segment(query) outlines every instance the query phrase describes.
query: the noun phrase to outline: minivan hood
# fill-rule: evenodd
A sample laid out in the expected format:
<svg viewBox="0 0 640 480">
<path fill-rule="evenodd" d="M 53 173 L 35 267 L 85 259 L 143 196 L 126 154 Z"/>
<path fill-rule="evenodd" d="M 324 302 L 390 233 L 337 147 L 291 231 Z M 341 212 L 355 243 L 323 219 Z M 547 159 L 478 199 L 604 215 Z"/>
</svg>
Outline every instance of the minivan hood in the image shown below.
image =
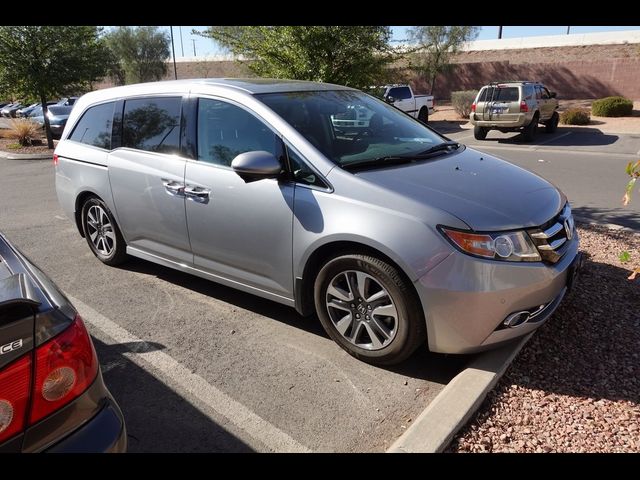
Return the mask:
<svg viewBox="0 0 640 480">
<path fill-rule="evenodd" d="M 376 185 L 430 206 L 438 208 L 456 216 L 476 231 L 508 230 L 542 225 L 558 213 L 566 201 L 564 194 L 546 180 L 528 171 L 495 157 L 469 148 L 463 150 L 438 156 L 418 163 L 358 172 L 357 176 Z"/>
</svg>

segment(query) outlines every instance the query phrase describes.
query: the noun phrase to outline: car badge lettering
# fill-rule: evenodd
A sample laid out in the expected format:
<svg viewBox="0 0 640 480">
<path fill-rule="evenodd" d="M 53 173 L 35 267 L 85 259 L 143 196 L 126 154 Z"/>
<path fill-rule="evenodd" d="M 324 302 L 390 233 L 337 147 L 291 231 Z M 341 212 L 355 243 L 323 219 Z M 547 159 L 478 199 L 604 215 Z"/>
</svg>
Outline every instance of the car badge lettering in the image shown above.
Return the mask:
<svg viewBox="0 0 640 480">
<path fill-rule="evenodd" d="M 23 339 L 19 339 L 12 342 L 0 346 L 0 355 L 3 355 L 11 352 L 15 350 L 20 349 L 23 345 Z"/>
</svg>

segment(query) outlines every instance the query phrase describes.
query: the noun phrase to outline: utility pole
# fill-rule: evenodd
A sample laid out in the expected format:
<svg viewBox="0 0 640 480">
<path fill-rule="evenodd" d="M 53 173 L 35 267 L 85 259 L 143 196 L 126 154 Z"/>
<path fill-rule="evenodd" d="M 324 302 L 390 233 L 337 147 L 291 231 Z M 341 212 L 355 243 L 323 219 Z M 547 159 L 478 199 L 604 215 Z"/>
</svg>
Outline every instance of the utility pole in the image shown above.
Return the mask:
<svg viewBox="0 0 640 480">
<path fill-rule="evenodd" d="M 193 45 L 193 47 L 194 57 L 198 56 L 196 54 L 196 52 L 195 39 L 192 39 Z"/>
<path fill-rule="evenodd" d="M 171 43 L 173 59 L 174 73 L 175 79 L 177 80 L 178 78 L 177 73 L 176 60 L 175 56 L 174 39 L 172 26 L 170 26 Z"/>
<path fill-rule="evenodd" d="M 181 47 L 182 57 L 184 57 L 184 48 L 183 43 L 182 28 L 183 27 L 179 26 L 180 37 L 181 43 Z"/>
<path fill-rule="evenodd" d="M 499 26 L 498 29 L 499 27 L 498 34 L 498 39 L 501 39 L 502 37 L 502 32 L 503 26 Z"/>
<path fill-rule="evenodd" d="M 569 35 L 570 33 L 570 26 L 567 26 L 567 30 L 566 34 Z"/>
</svg>

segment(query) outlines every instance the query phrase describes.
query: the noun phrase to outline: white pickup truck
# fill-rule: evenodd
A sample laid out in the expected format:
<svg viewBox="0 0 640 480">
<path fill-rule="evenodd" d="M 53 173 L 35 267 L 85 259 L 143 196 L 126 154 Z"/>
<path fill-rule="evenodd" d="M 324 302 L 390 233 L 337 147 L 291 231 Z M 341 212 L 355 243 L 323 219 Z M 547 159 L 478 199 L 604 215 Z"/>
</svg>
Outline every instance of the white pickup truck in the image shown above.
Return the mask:
<svg viewBox="0 0 640 480">
<path fill-rule="evenodd" d="M 415 95 L 409 85 L 399 85 L 386 85 L 384 88 L 383 99 L 397 108 L 425 123 L 428 121 L 429 115 L 433 113 L 434 109 L 434 97 L 431 95 Z"/>
</svg>

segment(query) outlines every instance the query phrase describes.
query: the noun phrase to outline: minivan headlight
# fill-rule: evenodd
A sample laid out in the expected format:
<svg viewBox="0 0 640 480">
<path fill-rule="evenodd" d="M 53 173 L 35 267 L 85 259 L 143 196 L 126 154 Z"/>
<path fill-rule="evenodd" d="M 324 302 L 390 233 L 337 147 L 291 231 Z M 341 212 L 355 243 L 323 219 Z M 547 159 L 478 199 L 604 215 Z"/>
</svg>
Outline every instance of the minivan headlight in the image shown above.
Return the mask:
<svg viewBox="0 0 640 480">
<path fill-rule="evenodd" d="M 441 227 L 441 231 L 450 242 L 459 249 L 468 254 L 485 258 L 509 261 L 540 261 L 541 259 L 537 249 L 528 234 L 523 231 L 502 232 L 494 233 L 478 234 Z"/>
</svg>

